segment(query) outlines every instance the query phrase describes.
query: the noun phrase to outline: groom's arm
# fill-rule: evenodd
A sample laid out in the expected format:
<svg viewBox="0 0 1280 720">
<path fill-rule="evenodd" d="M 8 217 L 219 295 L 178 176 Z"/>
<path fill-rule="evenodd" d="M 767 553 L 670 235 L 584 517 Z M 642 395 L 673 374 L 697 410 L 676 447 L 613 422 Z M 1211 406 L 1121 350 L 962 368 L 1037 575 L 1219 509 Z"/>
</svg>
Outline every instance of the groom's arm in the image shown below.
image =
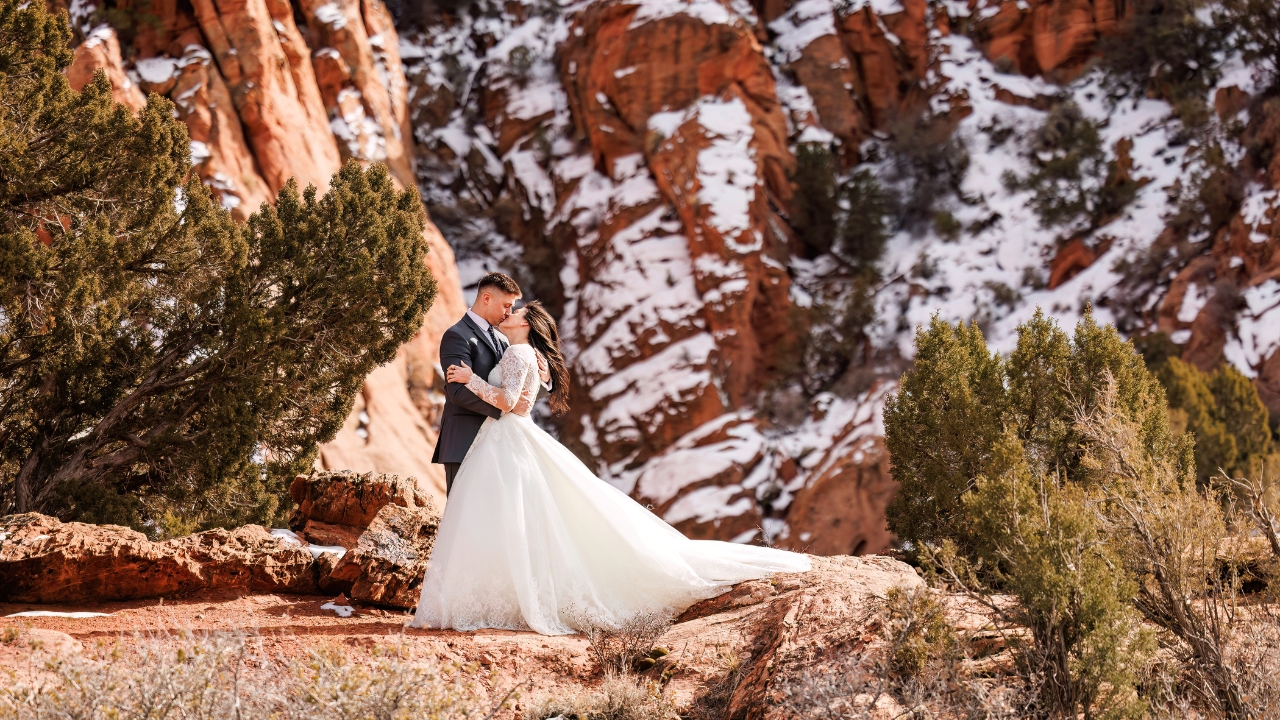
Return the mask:
<svg viewBox="0 0 1280 720">
<path fill-rule="evenodd" d="M 442 338 L 440 349 L 441 368 L 446 371 L 452 365 L 476 367 L 471 354 L 471 346 L 461 334 L 448 330 Z M 497 419 L 503 414 L 498 408 L 482 400 L 463 384 L 450 382 L 445 386 L 445 394 L 448 400 L 454 404 L 480 414 Z"/>
</svg>

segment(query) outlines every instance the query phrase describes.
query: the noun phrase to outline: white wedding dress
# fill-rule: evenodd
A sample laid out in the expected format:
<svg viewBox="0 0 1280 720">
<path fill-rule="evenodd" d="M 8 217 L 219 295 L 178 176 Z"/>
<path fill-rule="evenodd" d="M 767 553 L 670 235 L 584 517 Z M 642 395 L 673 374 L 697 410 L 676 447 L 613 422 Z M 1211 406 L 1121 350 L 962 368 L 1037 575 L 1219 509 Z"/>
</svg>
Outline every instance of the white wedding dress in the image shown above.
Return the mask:
<svg viewBox="0 0 1280 720">
<path fill-rule="evenodd" d="M 466 387 L 505 412 L 499 420 L 486 419 L 455 478 L 428 565 L 413 626 L 465 630 L 482 628 L 529 629 L 548 635 L 573 633 L 585 623 L 612 628 L 638 614 L 678 613 L 696 601 L 719 594 L 733 584 L 779 572 L 796 572 L 810 569 L 806 556 L 774 549 L 687 538 L 620 491 L 595 476 L 580 460 L 528 418 L 539 384 L 536 352 L 527 344 L 510 345 L 488 382 L 474 375 Z"/>
</svg>

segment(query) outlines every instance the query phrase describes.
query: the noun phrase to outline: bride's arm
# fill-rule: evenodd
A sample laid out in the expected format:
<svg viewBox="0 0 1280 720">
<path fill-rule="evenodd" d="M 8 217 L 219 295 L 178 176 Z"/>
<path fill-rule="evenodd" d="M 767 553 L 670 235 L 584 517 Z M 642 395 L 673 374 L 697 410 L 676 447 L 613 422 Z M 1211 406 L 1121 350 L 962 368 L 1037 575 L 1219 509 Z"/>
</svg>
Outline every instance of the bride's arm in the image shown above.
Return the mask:
<svg viewBox="0 0 1280 720">
<path fill-rule="evenodd" d="M 501 387 L 491 385 L 474 372 L 465 386 L 481 399 L 505 412 L 510 412 L 518 402 L 527 370 L 527 364 L 520 354 L 509 347 L 498 364 L 502 374 L 503 383 Z"/>
</svg>

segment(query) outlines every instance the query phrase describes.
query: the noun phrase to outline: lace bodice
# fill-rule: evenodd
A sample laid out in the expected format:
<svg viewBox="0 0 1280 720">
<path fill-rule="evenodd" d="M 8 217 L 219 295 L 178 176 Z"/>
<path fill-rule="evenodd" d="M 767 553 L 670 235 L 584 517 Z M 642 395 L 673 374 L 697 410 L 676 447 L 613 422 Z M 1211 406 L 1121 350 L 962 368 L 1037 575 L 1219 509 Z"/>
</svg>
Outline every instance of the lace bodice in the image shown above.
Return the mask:
<svg viewBox="0 0 1280 720">
<path fill-rule="evenodd" d="M 474 373 L 466 385 L 477 397 L 505 412 L 509 412 L 524 416 L 528 415 L 534 403 L 539 385 L 539 373 L 536 352 L 529 344 L 513 344 L 506 349 L 493 375 L 502 384 L 495 386 Z"/>
</svg>

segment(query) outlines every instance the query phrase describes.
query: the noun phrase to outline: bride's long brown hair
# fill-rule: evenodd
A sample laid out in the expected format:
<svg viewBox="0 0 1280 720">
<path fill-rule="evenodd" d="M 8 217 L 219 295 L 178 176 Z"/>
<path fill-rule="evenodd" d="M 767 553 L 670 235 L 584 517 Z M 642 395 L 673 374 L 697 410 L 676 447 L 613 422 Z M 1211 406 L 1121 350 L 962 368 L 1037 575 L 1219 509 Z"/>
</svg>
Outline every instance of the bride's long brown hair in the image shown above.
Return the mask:
<svg viewBox="0 0 1280 720">
<path fill-rule="evenodd" d="M 547 360 L 554 387 L 548 401 L 555 415 L 564 414 L 569 408 L 568 401 L 570 378 L 566 363 L 560 349 L 560 341 L 556 322 L 539 301 L 531 301 L 524 306 L 525 313 L 524 317 L 530 327 L 529 340 L 531 346 Z"/>
</svg>

